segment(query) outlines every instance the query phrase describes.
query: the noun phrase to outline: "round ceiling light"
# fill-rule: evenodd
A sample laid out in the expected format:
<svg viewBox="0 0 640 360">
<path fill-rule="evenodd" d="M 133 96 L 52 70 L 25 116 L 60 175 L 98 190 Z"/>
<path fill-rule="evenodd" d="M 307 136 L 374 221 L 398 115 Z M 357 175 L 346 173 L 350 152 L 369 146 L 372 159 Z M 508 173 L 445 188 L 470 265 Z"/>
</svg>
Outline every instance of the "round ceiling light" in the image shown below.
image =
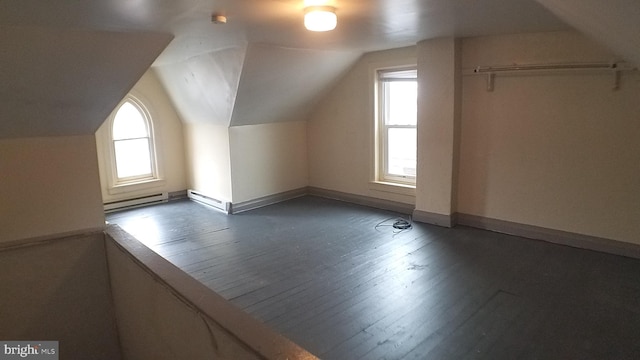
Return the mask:
<svg viewBox="0 0 640 360">
<path fill-rule="evenodd" d="M 325 31 L 329 31 L 335 29 L 337 25 L 337 17 L 335 13 L 336 8 L 329 6 L 310 6 L 305 9 L 304 25 L 307 29 L 311 31 L 321 32 Z"/>
<path fill-rule="evenodd" d="M 214 13 L 214 14 L 211 15 L 211 19 L 212 23 L 217 24 L 226 24 L 227 22 L 227 20 L 226 16 L 219 14 Z"/>
</svg>

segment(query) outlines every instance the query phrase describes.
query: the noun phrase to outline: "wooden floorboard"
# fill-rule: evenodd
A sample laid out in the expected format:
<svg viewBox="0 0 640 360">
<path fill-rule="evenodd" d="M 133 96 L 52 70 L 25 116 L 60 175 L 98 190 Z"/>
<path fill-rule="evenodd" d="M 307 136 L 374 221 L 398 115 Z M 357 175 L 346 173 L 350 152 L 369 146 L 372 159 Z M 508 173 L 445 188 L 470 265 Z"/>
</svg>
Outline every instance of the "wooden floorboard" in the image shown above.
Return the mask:
<svg viewBox="0 0 640 360">
<path fill-rule="evenodd" d="M 292 317 L 289 315 L 297 313 L 309 315 L 314 309 L 316 313 L 325 309 L 335 308 L 337 302 L 341 300 L 340 293 L 349 292 L 356 292 L 360 294 L 360 298 L 364 298 L 366 291 L 375 286 L 382 286 L 379 281 L 384 280 L 385 275 L 403 265 L 389 260 L 385 262 L 378 256 L 365 263 L 357 265 L 357 262 L 347 261 L 346 264 L 352 266 L 348 269 L 336 268 L 336 273 L 325 272 L 315 276 L 308 276 L 311 281 L 325 282 L 328 286 L 326 287 L 327 291 L 319 295 L 313 289 L 313 287 L 308 287 L 297 293 L 289 299 L 283 299 L 288 306 L 285 311 L 280 311 L 279 315 L 282 320 L 294 320 L 299 321 L 306 320 L 301 316 L 296 316 Z M 264 318 L 275 322 L 276 320 L 268 316 L 263 312 L 257 312 Z M 266 310 L 280 309 L 276 303 L 267 307 Z M 358 278 L 358 282 L 355 286 L 347 280 Z M 404 248 L 408 251 L 413 248 Z M 248 310 L 252 310 L 251 306 Z"/>
<path fill-rule="evenodd" d="M 329 359 L 637 359 L 640 354 L 640 260 L 589 251 L 464 227 L 450 229 L 415 223 L 411 230 L 399 231 L 389 226 L 401 214 L 311 196 L 307 196 L 235 215 L 227 215 L 199 203 L 184 200 L 107 214 L 107 221 L 117 224 L 173 263 L 242 309 L 320 357 Z"/>
</svg>

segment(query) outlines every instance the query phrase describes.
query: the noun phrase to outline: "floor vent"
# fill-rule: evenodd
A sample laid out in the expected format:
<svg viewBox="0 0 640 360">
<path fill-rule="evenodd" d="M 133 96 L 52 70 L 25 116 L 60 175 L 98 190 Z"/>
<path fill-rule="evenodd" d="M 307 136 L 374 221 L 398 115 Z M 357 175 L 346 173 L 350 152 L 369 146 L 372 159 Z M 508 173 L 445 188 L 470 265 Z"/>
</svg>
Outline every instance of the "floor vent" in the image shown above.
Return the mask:
<svg viewBox="0 0 640 360">
<path fill-rule="evenodd" d="M 118 201 L 106 203 L 104 205 L 104 212 L 110 212 L 130 208 L 143 206 L 160 203 L 168 201 L 168 195 L 165 191 L 165 193 L 159 193 L 151 195 L 129 199 Z"/>
<path fill-rule="evenodd" d="M 229 213 L 229 209 L 230 207 L 228 202 L 215 199 L 192 190 L 187 190 L 187 196 L 191 199 L 197 201 L 215 208 L 225 213 Z"/>
</svg>

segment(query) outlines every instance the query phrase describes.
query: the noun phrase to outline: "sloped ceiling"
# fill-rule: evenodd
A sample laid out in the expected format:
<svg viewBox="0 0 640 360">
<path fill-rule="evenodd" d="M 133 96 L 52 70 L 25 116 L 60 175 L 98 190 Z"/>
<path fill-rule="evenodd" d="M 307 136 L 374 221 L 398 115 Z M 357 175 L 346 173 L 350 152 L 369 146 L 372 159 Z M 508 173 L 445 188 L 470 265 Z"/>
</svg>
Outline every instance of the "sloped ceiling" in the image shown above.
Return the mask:
<svg viewBox="0 0 640 360">
<path fill-rule="evenodd" d="M 208 123 L 219 125 L 228 126 L 236 100 L 238 85 L 246 50 L 245 46 L 235 46 L 204 53 L 179 62 L 155 66 L 156 73 L 165 87 L 183 121 L 191 123 Z"/>
<path fill-rule="evenodd" d="M 356 61 L 359 54 L 352 51 L 333 51 L 286 48 L 256 44 L 251 44 L 248 49 L 238 89 L 237 98 L 230 125 L 234 126 L 285 121 L 304 120 L 317 99 L 333 82 L 337 78 Z"/>
<path fill-rule="evenodd" d="M 440 36 L 465 36 L 565 29 L 566 25 L 539 5 L 529 0 L 448 0 L 426 1 L 404 0 L 387 1 L 377 0 L 282 0 L 260 1 L 247 1 L 223 4 L 213 11 L 226 15 L 230 21 L 225 25 L 212 25 L 207 16 L 195 17 L 177 27 L 190 30 L 177 37 L 156 62 L 155 70 L 169 92 L 177 110 L 184 122 L 205 122 L 227 126 L 236 126 L 306 119 L 315 102 L 365 52 L 412 45 L 423 39 Z M 304 4 L 319 3 L 336 6 L 340 24 L 335 31 L 324 33 L 315 33 L 304 30 L 302 23 Z M 245 55 L 238 64 L 230 61 L 229 48 L 246 50 L 234 50 L 235 55 Z M 207 45 L 214 46 L 222 40 L 226 48 L 222 51 L 207 51 Z M 190 52 L 207 55 L 195 55 L 192 59 L 184 56 Z"/>
<path fill-rule="evenodd" d="M 170 34 L 144 33 L 129 33 L 98 31 L 82 31 L 33 27 L 5 27 L 0 27 L 0 46 L 2 53 L 0 60 L 0 138 L 8 138 L 88 134 L 94 133 L 120 100 L 130 89 L 172 38 Z"/>
<path fill-rule="evenodd" d="M 228 126 L 303 119 L 316 100 L 362 53 L 411 45 L 421 40 L 442 36 L 473 36 L 568 29 L 567 23 L 592 35 L 630 59 L 638 60 L 638 2 L 634 0 L 423 0 L 196 0 L 1 0 L 0 5 L 0 47 L 0 137 L 44 136 L 92 133 L 152 62 L 183 120 L 189 122 L 212 122 Z M 312 33 L 303 29 L 302 20 L 305 3 L 327 3 L 337 8 L 338 28 L 330 33 Z M 210 22 L 212 12 L 228 16 L 227 25 L 215 25 Z"/>
<path fill-rule="evenodd" d="M 536 0 L 571 25 L 608 47 L 626 60 L 640 67 L 640 1 L 635 0 Z"/>
</svg>

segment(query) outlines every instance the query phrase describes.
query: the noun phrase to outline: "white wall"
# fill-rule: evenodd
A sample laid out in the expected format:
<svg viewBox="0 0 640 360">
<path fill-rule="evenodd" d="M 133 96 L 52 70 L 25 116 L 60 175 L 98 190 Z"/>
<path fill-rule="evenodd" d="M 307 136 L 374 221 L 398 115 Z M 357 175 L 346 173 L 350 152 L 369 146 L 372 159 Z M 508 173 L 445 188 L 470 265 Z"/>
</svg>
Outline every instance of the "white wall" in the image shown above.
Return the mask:
<svg viewBox="0 0 640 360">
<path fill-rule="evenodd" d="M 185 141 L 189 179 L 188 188 L 199 192 L 210 197 L 223 201 L 232 201 L 232 193 L 229 132 L 227 126 L 202 123 L 184 124 Z"/>
<path fill-rule="evenodd" d="M 6 241 L 99 229 L 104 226 L 104 215 L 101 202 L 95 140 L 93 135 L 78 136 L 0 140 L 0 242 Z"/>
<path fill-rule="evenodd" d="M 255 125 L 229 127 L 231 169 L 233 186 L 233 203 L 235 204 L 266 196 L 306 187 L 308 183 L 307 144 L 307 123 L 303 121 Z"/>
<path fill-rule="evenodd" d="M 151 250 L 116 225 L 111 225 L 105 230 L 106 249 L 113 303 L 118 326 L 118 333 L 124 358 L 138 360 L 155 359 L 297 359 L 316 360 L 316 357 L 269 328 Z"/>
<path fill-rule="evenodd" d="M 423 76 L 439 66 L 438 59 L 457 60 L 451 47 L 426 46 L 431 40 L 418 45 L 419 80 L 436 83 L 420 84 L 420 101 L 423 106 L 440 108 L 422 110 L 421 125 L 432 123 L 432 127 L 420 126 L 418 179 L 415 199 L 417 209 L 444 215 L 460 213 L 640 244 L 640 189 L 638 182 L 640 175 L 640 77 L 637 73 L 623 73 L 620 90 L 612 91 L 613 75 L 584 73 L 496 77 L 494 92 L 486 92 L 486 76 L 463 76 L 460 96 L 460 86 L 455 86 L 455 70 L 444 64 L 447 76 Z M 414 47 L 367 54 L 361 59 L 315 110 L 308 124 L 310 186 L 384 199 L 411 203 L 411 198 L 372 190 L 369 183 L 371 179 L 373 124 L 372 80 L 368 75 L 372 63 L 400 61 L 416 54 Z M 461 69 L 471 69 L 480 65 L 609 61 L 617 59 L 615 55 L 575 32 L 556 32 L 462 39 Z M 457 105 L 461 112 L 459 131 L 455 124 Z M 443 115 L 452 121 L 436 123 Z"/>
<path fill-rule="evenodd" d="M 486 92 L 485 76 L 464 76 L 463 88 L 458 207 L 460 213 L 469 214 L 640 244 L 640 126 L 640 76 L 624 73 L 619 91 L 613 91 L 611 74 L 566 74 L 496 77 L 494 92 Z M 575 33 L 546 33 L 463 39 L 463 68 L 472 68 L 479 65 L 496 65 L 518 63 L 541 63 L 609 61 L 615 56 Z"/>
<path fill-rule="evenodd" d="M 416 47 L 410 47 L 365 54 L 317 106 L 313 111 L 308 123 L 309 173 L 309 185 L 314 187 L 412 204 L 416 201 L 414 196 L 382 191 L 370 183 L 374 178 L 374 145 L 373 141 L 374 127 L 374 69 L 401 65 L 416 64 Z"/>
<path fill-rule="evenodd" d="M 163 282 L 157 274 L 140 265 L 140 261 L 120 247 L 107 234 L 106 243 L 107 259 L 109 264 L 112 296 L 123 358 L 128 359 L 222 359 L 260 359 L 259 355 L 222 328 L 181 294 Z M 178 279 L 185 275 L 175 267 L 173 277 Z M 198 298 L 215 296 L 201 290 Z M 147 255 L 144 259 L 148 262 L 159 261 L 152 256 Z M 221 301 L 214 297 L 210 302 Z"/>
<path fill-rule="evenodd" d="M 109 136 L 109 120 L 103 123 L 96 133 L 96 139 L 100 172 L 100 180 L 103 200 L 105 203 L 160 192 L 171 192 L 185 190 L 187 186 L 187 175 L 185 161 L 184 139 L 182 124 L 172 105 L 171 101 L 163 87 L 152 70 L 148 70 L 140 79 L 130 92 L 142 101 L 149 111 L 153 121 L 156 145 L 156 153 L 163 182 L 150 188 L 137 189 L 125 192 L 110 192 L 109 187 L 107 167 L 109 160 L 107 155 Z"/>
<path fill-rule="evenodd" d="M 439 38 L 420 42 L 418 46 L 418 81 L 419 85 L 418 116 L 418 142 L 416 192 L 416 210 L 434 214 L 449 215 L 455 212 L 456 173 L 458 141 L 460 84 L 459 77 L 460 41 L 453 38 Z"/>
<path fill-rule="evenodd" d="M 112 307 L 103 231 L 65 238 L 57 238 L 42 242 L 32 243 L 27 246 L 4 247 L 0 243 L 0 283 L 2 287 L 0 294 L 0 340 L 53 340 L 59 342 L 60 358 L 72 359 L 118 360 L 122 358 L 120 353 L 115 314 Z"/>
</svg>

